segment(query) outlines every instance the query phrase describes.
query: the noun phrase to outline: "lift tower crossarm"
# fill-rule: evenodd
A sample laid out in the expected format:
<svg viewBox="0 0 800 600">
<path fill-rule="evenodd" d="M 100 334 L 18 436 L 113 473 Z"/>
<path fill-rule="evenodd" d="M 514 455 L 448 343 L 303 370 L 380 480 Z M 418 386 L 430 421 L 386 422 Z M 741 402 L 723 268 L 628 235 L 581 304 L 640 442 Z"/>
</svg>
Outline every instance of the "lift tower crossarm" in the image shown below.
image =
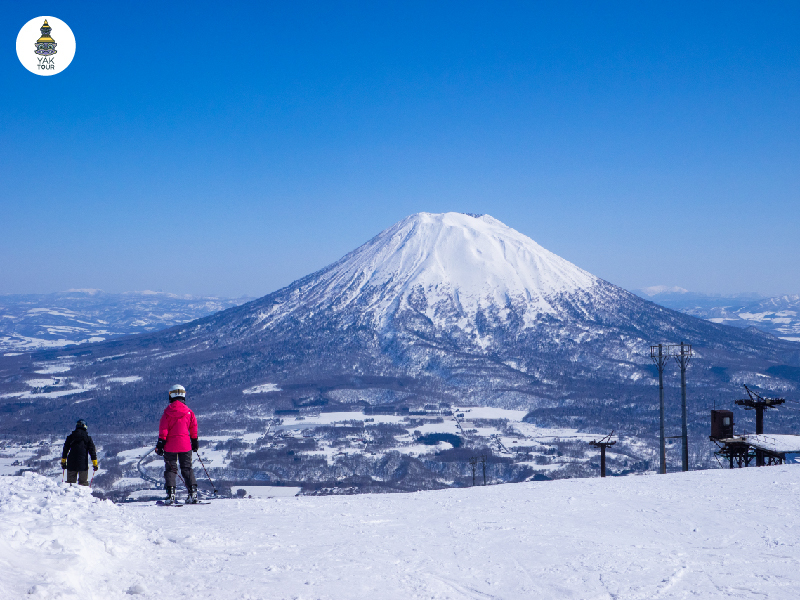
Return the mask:
<svg viewBox="0 0 800 600">
<path fill-rule="evenodd" d="M 756 434 L 763 434 L 763 410 L 770 408 L 774 408 L 781 404 L 785 403 L 785 399 L 779 398 L 765 398 L 756 392 L 751 390 L 745 384 L 744 387 L 748 394 L 749 398 L 734 401 L 737 405 L 744 406 L 746 410 L 756 410 Z"/>
</svg>

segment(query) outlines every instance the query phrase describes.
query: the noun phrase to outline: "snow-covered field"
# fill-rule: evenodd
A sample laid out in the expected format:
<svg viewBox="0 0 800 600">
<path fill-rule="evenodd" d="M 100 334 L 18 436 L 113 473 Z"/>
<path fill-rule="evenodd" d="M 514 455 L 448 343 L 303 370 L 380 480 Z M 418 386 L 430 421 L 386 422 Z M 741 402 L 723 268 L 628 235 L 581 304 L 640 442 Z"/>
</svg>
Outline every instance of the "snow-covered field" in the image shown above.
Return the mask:
<svg viewBox="0 0 800 600">
<path fill-rule="evenodd" d="M 200 435 L 200 457 L 214 479 L 220 479 L 238 487 L 277 482 L 294 485 L 325 483 L 326 489 L 354 474 L 360 477 L 367 473 L 374 482 L 392 482 L 393 471 L 381 471 L 383 464 L 400 454 L 424 461 L 417 466 L 424 470 L 436 461 L 438 455 L 453 449 L 453 439 L 424 439 L 431 435 L 446 434 L 463 440 L 459 448 L 473 448 L 475 456 L 491 453 L 486 479 L 491 483 L 549 477 L 594 476 L 599 473 L 599 450 L 589 445 L 589 441 L 603 437 L 604 433 L 581 432 L 571 428 L 551 428 L 521 421 L 526 412 L 493 407 L 449 406 L 445 409 L 420 410 L 407 414 L 365 414 L 359 411 L 324 412 L 264 418 L 262 431 L 228 430 L 212 435 Z M 119 501 L 121 493 L 151 488 L 153 481 L 162 481 L 163 461 L 153 451 L 153 437 L 95 435 L 100 466 L 94 482 L 96 491 L 113 492 Z M 50 437 L 40 440 L 0 440 L 0 474 L 15 475 L 24 469 L 50 476 L 59 476 L 63 438 Z M 609 474 L 627 473 L 640 461 L 655 465 L 655 449 L 631 437 L 614 436 L 616 444 L 607 454 Z M 426 474 L 437 479 L 435 485 L 460 486 L 471 483 L 468 460 L 463 457 L 457 461 L 439 462 Z M 293 464 L 288 469 L 279 462 L 291 454 L 300 465 L 309 464 L 305 472 Z M 273 461 L 269 467 L 260 459 L 250 463 L 248 457 L 260 454 Z M 388 433 L 381 426 L 390 426 Z"/>
<path fill-rule="evenodd" d="M 800 508 L 800 467 L 793 465 L 753 469 L 702 471 L 682 474 L 563 480 L 401 494 L 222 500 L 196 507 L 162 508 L 150 504 L 118 505 L 92 498 L 85 489 L 66 487 L 58 481 L 30 473 L 20 477 L 0 477 L 0 587 L 7 598 L 184 598 L 201 599 L 494 598 L 590 599 L 713 598 L 795 599 L 800 589 Z"/>
</svg>

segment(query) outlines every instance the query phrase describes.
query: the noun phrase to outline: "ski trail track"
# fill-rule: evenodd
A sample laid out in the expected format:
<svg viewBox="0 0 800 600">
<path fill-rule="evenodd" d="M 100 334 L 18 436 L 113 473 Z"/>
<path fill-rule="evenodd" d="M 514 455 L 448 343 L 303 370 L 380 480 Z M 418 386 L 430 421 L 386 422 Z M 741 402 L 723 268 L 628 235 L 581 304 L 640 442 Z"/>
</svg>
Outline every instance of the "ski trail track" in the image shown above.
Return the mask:
<svg viewBox="0 0 800 600">
<path fill-rule="evenodd" d="M 68 488 L 35 475 L 0 478 L 0 586 L 12 598 L 164 598 L 331 599 L 429 599 L 444 600 L 538 598 L 597 600 L 641 600 L 655 598 L 796 599 L 800 588 L 800 512 L 796 506 L 800 487 L 800 466 L 599 479 L 567 480 L 404 494 L 223 500 L 181 511 L 98 502 L 77 488 Z"/>
</svg>

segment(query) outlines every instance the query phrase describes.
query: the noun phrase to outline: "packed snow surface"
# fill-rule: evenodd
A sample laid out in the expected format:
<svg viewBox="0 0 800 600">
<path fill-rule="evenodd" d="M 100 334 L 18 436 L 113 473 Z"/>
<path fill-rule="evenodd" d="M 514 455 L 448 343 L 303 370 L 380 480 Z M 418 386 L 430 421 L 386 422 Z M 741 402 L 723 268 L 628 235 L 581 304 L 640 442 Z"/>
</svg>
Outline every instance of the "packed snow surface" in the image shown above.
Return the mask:
<svg viewBox="0 0 800 600">
<path fill-rule="evenodd" d="M 800 588 L 800 512 L 796 501 L 800 487 L 800 467 L 787 466 L 600 479 L 578 479 L 402 494 L 219 500 L 209 505 L 172 508 L 144 504 L 116 505 L 92 498 L 87 491 L 33 474 L 0 478 L 0 587 L 6 597 L 98 599 L 128 598 L 257 599 L 391 599 L 550 598 L 613 599 L 688 598 L 795 599 Z"/>
</svg>

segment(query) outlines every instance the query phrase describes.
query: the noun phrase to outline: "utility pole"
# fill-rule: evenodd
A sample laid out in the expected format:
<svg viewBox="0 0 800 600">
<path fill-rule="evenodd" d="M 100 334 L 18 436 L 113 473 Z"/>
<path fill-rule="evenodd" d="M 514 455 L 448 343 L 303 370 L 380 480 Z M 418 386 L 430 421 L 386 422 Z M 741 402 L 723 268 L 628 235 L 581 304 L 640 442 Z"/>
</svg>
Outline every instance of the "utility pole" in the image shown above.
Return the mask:
<svg viewBox="0 0 800 600">
<path fill-rule="evenodd" d="M 662 343 L 655 346 L 651 346 L 650 349 L 651 358 L 658 368 L 659 376 L 659 391 L 660 413 L 659 429 L 660 451 L 660 474 L 666 474 L 665 426 L 664 403 L 664 394 L 663 375 L 664 367 L 668 359 L 668 354 L 664 354 Z"/>
<path fill-rule="evenodd" d="M 749 398 L 734 401 L 737 405 L 744 406 L 746 410 L 756 410 L 756 434 L 763 434 L 763 418 L 765 409 L 773 408 L 781 404 L 785 403 L 785 400 L 780 398 L 765 398 L 756 392 L 752 391 L 745 385 L 743 386 L 748 394 Z M 762 450 L 756 449 L 756 466 L 764 466 L 764 455 Z"/>
<path fill-rule="evenodd" d="M 472 470 L 472 486 L 475 486 L 476 469 L 477 461 L 478 461 L 477 457 L 471 457 L 469 460 Z"/>
<path fill-rule="evenodd" d="M 487 456 L 483 454 L 480 458 L 480 462 L 482 463 L 483 477 L 483 484 L 485 487 L 486 483 L 486 466 Z"/>
<path fill-rule="evenodd" d="M 681 437 L 682 439 L 682 471 L 689 471 L 688 444 L 687 402 L 686 395 L 686 369 L 690 359 L 693 356 L 691 344 L 686 344 L 682 341 L 680 345 L 669 345 L 669 354 L 672 355 L 680 366 L 681 372 L 681 399 L 682 421 Z"/>
<path fill-rule="evenodd" d="M 616 444 L 616 441 L 609 441 L 613 435 L 613 430 L 609 435 L 602 438 L 598 441 L 594 440 L 590 442 L 590 445 L 600 448 L 601 454 L 601 477 L 606 477 L 606 447 Z"/>
</svg>

